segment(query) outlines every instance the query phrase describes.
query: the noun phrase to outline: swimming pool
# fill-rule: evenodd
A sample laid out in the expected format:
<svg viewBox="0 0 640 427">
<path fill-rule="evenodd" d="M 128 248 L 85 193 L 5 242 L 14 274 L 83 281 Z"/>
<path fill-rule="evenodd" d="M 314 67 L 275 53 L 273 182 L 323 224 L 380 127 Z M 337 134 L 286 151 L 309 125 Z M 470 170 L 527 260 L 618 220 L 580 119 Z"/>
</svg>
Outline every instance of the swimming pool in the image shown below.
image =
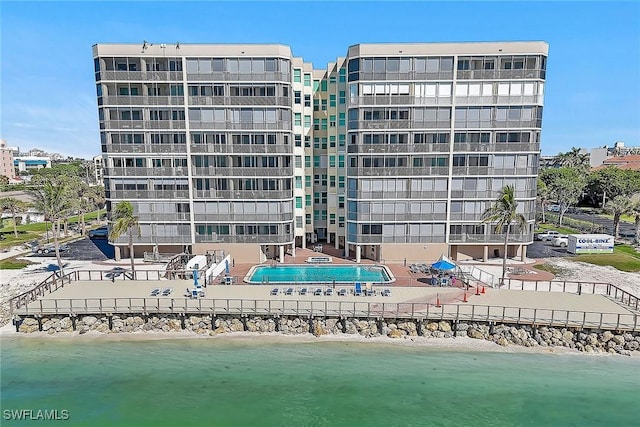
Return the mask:
<svg viewBox="0 0 640 427">
<path fill-rule="evenodd" d="M 342 265 L 338 266 L 316 265 L 282 265 L 268 266 L 262 265 L 253 267 L 246 276 L 244 281 L 252 284 L 271 283 L 330 283 L 334 282 L 339 283 L 369 282 L 378 283 L 389 283 L 395 281 L 389 270 L 384 266 L 375 265 L 364 266 Z"/>
</svg>

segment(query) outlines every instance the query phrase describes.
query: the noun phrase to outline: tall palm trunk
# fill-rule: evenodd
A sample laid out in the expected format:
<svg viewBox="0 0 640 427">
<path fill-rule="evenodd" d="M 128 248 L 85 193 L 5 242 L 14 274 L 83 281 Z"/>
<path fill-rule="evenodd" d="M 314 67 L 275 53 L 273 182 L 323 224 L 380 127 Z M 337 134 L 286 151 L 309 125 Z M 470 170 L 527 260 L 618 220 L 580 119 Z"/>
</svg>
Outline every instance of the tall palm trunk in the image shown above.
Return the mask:
<svg viewBox="0 0 640 427">
<path fill-rule="evenodd" d="M 505 235 L 504 251 L 503 258 L 501 286 L 504 285 L 504 282 L 506 274 L 506 262 L 507 258 L 508 242 L 510 232 L 510 228 L 511 224 L 508 224 L 507 227 Z"/>
<path fill-rule="evenodd" d="M 14 209 L 12 207 L 11 211 L 13 223 L 14 233 L 14 235 L 17 239 L 18 235 L 16 218 L 16 213 Z"/>
<path fill-rule="evenodd" d="M 129 252 L 131 267 L 133 278 L 135 278 L 134 256 L 133 249 L 133 237 L 132 233 L 133 233 L 132 227 L 128 227 L 128 234 Z"/>
<path fill-rule="evenodd" d="M 81 227 L 81 234 L 84 235 L 86 234 L 85 215 L 84 211 L 82 211 L 80 215 Z"/>
<path fill-rule="evenodd" d="M 64 275 L 63 267 L 62 263 L 59 248 L 58 234 L 60 229 L 60 219 L 57 219 L 55 229 L 53 232 L 54 242 L 55 252 L 61 279 Z"/>
<path fill-rule="evenodd" d="M 637 214 L 635 217 L 635 244 L 640 243 L 640 214 Z"/>
<path fill-rule="evenodd" d="M 619 234 L 619 226 L 621 215 L 621 213 L 615 212 L 613 217 L 614 231 L 614 238 L 617 239 Z"/>
</svg>

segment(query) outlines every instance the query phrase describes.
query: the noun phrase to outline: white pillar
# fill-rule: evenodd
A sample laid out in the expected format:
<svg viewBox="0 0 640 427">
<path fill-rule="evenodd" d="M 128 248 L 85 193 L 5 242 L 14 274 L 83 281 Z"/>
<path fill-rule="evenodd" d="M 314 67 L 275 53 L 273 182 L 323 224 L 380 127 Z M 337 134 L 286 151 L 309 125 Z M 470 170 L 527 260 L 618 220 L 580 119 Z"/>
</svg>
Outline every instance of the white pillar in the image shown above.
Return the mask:
<svg viewBox="0 0 640 427">
<path fill-rule="evenodd" d="M 527 256 L 526 257 L 527 251 L 527 246 L 525 245 L 520 245 L 521 255 L 521 260 L 522 262 L 526 262 Z"/>
<path fill-rule="evenodd" d="M 302 249 L 306 249 L 306 231 L 305 233 L 302 237 Z"/>
<path fill-rule="evenodd" d="M 296 255 L 296 248 L 295 241 L 292 245 L 292 256 L 295 257 Z"/>
<path fill-rule="evenodd" d="M 334 245 L 336 249 L 340 249 L 339 240 L 338 235 L 337 237 L 337 233 L 336 232 Z"/>
<path fill-rule="evenodd" d="M 284 245 L 279 245 L 279 261 L 280 263 L 284 263 L 285 259 L 285 249 Z"/>
<path fill-rule="evenodd" d="M 361 261 L 361 247 L 360 245 L 356 245 L 356 263 L 360 263 Z"/>
<path fill-rule="evenodd" d="M 487 262 L 488 261 L 488 257 L 489 249 L 487 245 L 485 245 L 483 249 L 483 262 Z"/>
<path fill-rule="evenodd" d="M 114 246 L 114 257 L 115 261 L 120 261 L 121 259 L 121 253 L 120 246 Z"/>
</svg>

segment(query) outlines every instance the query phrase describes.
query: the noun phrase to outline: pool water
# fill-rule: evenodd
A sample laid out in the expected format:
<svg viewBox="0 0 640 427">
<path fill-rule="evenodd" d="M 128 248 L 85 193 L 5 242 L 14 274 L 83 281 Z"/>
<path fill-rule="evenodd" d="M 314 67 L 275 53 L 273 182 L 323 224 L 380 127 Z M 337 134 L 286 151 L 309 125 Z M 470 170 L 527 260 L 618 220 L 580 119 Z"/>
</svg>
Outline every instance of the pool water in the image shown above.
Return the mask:
<svg viewBox="0 0 640 427">
<path fill-rule="evenodd" d="M 317 283 L 328 282 L 345 283 L 364 282 L 387 283 L 391 282 L 389 275 L 383 266 L 352 266 L 348 265 L 344 266 L 308 265 L 279 265 L 275 266 L 257 266 L 250 275 L 248 283 L 280 283 L 309 282 Z"/>
</svg>

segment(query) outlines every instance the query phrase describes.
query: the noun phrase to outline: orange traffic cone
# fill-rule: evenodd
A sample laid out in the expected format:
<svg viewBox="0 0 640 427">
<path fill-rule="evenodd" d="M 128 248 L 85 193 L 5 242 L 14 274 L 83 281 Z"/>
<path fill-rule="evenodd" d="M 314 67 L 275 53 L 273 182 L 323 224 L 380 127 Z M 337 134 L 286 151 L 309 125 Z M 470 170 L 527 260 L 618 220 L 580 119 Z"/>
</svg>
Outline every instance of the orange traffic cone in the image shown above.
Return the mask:
<svg viewBox="0 0 640 427">
<path fill-rule="evenodd" d="M 465 291 L 464 293 L 463 302 L 467 303 L 468 301 L 467 296 L 467 292 Z"/>
<path fill-rule="evenodd" d="M 436 306 L 436 307 L 440 307 L 441 306 L 439 298 L 439 296 L 437 293 Z"/>
<path fill-rule="evenodd" d="M 476 286 L 476 291 L 475 295 L 478 296 L 480 295 L 480 290 L 479 286 Z"/>
<path fill-rule="evenodd" d="M 484 294 L 485 294 L 485 288 L 483 285 L 482 288 L 481 293 Z"/>
</svg>

